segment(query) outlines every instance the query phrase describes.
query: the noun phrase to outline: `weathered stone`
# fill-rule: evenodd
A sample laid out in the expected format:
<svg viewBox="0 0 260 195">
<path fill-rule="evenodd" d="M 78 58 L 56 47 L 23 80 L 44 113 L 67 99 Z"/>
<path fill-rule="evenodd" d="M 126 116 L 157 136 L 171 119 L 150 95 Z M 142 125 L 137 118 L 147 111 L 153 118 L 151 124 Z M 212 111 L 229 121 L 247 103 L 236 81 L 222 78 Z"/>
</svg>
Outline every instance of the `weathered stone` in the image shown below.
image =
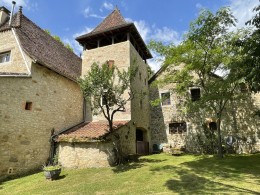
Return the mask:
<svg viewBox="0 0 260 195">
<path fill-rule="evenodd" d="M 10 162 L 16 162 L 14 163 L 18 162 L 17 156 L 10 156 L 9 161 Z"/>
</svg>

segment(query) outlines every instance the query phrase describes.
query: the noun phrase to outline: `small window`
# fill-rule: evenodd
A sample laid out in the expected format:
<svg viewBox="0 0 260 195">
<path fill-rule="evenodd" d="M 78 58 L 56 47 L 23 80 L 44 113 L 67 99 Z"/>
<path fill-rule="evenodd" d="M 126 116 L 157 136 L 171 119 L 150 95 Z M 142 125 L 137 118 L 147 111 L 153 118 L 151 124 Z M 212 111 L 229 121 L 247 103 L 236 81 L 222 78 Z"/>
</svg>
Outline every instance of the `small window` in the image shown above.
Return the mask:
<svg viewBox="0 0 260 195">
<path fill-rule="evenodd" d="M 187 127 L 185 122 L 176 123 L 178 122 L 174 123 L 170 123 L 169 126 L 169 133 L 172 134 L 182 134 L 186 132 L 187 131 Z"/>
<path fill-rule="evenodd" d="M 9 50 L 8 52 L 0 53 L 0 63 L 9 62 L 10 60 L 10 56 L 11 52 Z"/>
<path fill-rule="evenodd" d="M 112 68 L 115 62 L 114 60 L 108 60 L 107 63 L 108 67 L 111 68 Z"/>
<path fill-rule="evenodd" d="M 199 100 L 201 96 L 200 95 L 200 88 L 194 88 L 190 89 L 191 96 L 191 100 L 194 101 L 195 101 Z"/>
<path fill-rule="evenodd" d="M 25 110 L 32 110 L 32 102 L 26 102 L 25 106 Z"/>
<path fill-rule="evenodd" d="M 142 75 L 140 71 L 139 73 L 139 77 L 140 81 L 142 79 Z"/>
<path fill-rule="evenodd" d="M 213 130 L 217 130 L 217 123 L 215 122 L 210 122 L 209 125 L 210 130 L 215 131 Z"/>
<path fill-rule="evenodd" d="M 171 105 L 170 94 L 170 92 L 165 92 L 167 93 L 161 93 L 161 98 L 162 106 L 169 105 Z"/>
</svg>

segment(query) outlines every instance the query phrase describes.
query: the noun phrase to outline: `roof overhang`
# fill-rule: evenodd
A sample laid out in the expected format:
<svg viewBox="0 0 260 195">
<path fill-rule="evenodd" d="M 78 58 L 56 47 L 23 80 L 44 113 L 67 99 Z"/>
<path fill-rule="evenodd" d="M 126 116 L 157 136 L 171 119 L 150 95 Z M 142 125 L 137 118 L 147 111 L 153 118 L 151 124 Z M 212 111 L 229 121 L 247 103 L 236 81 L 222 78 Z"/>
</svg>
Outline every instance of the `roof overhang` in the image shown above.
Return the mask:
<svg viewBox="0 0 260 195">
<path fill-rule="evenodd" d="M 92 49 L 96 47 L 94 46 L 96 42 L 97 41 L 105 37 L 110 37 L 117 34 L 128 33 L 130 33 L 133 37 L 138 45 L 138 46 L 142 51 L 144 55 L 145 59 L 149 59 L 153 57 L 152 56 L 150 52 L 142 38 L 134 24 L 135 23 L 129 23 L 121 25 L 111 28 L 110 28 L 104 31 L 91 32 L 87 34 L 77 37 L 76 39 L 80 44 L 81 45 L 86 47 L 86 49 Z"/>
</svg>

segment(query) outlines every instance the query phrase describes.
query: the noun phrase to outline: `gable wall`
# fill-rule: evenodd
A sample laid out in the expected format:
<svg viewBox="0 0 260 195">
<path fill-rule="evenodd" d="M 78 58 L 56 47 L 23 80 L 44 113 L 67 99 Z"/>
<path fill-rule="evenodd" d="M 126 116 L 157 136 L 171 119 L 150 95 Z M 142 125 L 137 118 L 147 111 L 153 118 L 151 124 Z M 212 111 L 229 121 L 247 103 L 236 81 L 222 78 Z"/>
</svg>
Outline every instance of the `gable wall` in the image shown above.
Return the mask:
<svg viewBox="0 0 260 195">
<path fill-rule="evenodd" d="M 8 51 L 12 50 L 11 51 L 11 57 L 9 62 L 1 63 L 0 64 L 0 72 L 22 73 L 27 73 L 28 75 L 28 71 L 26 67 L 25 62 L 23 58 L 20 50 L 14 35 L 12 31 L 10 29 L 9 31 L 5 31 L 0 33 L 0 53 Z M 28 63 L 29 67 L 31 63 L 31 59 L 25 54 L 24 53 L 25 58 Z"/>
</svg>

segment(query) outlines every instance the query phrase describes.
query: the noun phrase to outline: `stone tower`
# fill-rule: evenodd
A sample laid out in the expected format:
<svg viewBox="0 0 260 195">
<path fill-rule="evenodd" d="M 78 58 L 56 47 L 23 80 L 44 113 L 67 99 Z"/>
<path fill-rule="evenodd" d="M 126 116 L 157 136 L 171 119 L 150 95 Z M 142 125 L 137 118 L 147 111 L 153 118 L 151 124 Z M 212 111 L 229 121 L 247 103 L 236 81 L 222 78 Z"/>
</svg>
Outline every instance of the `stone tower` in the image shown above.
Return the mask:
<svg viewBox="0 0 260 195">
<path fill-rule="evenodd" d="M 146 60 L 152 57 L 143 40 L 135 26 L 134 23 L 130 23 L 125 20 L 117 8 L 113 10 L 113 12 L 104 19 L 94 30 L 89 33 L 76 38 L 76 39 L 84 49 L 82 57 L 82 77 L 90 70 L 92 64 L 95 63 L 102 64 L 111 61 L 120 69 L 126 69 L 131 66 L 138 66 L 138 71 L 134 80 L 131 84 L 131 87 L 137 94 L 125 107 L 127 111 L 116 113 L 114 121 L 128 120 L 132 124 L 134 129 L 131 129 L 133 139 L 147 142 L 150 140 L 149 125 L 149 110 L 148 77 Z M 101 121 L 106 119 L 101 115 L 92 117 L 93 121 Z M 134 146 L 131 153 L 135 153 L 136 148 Z"/>
</svg>

